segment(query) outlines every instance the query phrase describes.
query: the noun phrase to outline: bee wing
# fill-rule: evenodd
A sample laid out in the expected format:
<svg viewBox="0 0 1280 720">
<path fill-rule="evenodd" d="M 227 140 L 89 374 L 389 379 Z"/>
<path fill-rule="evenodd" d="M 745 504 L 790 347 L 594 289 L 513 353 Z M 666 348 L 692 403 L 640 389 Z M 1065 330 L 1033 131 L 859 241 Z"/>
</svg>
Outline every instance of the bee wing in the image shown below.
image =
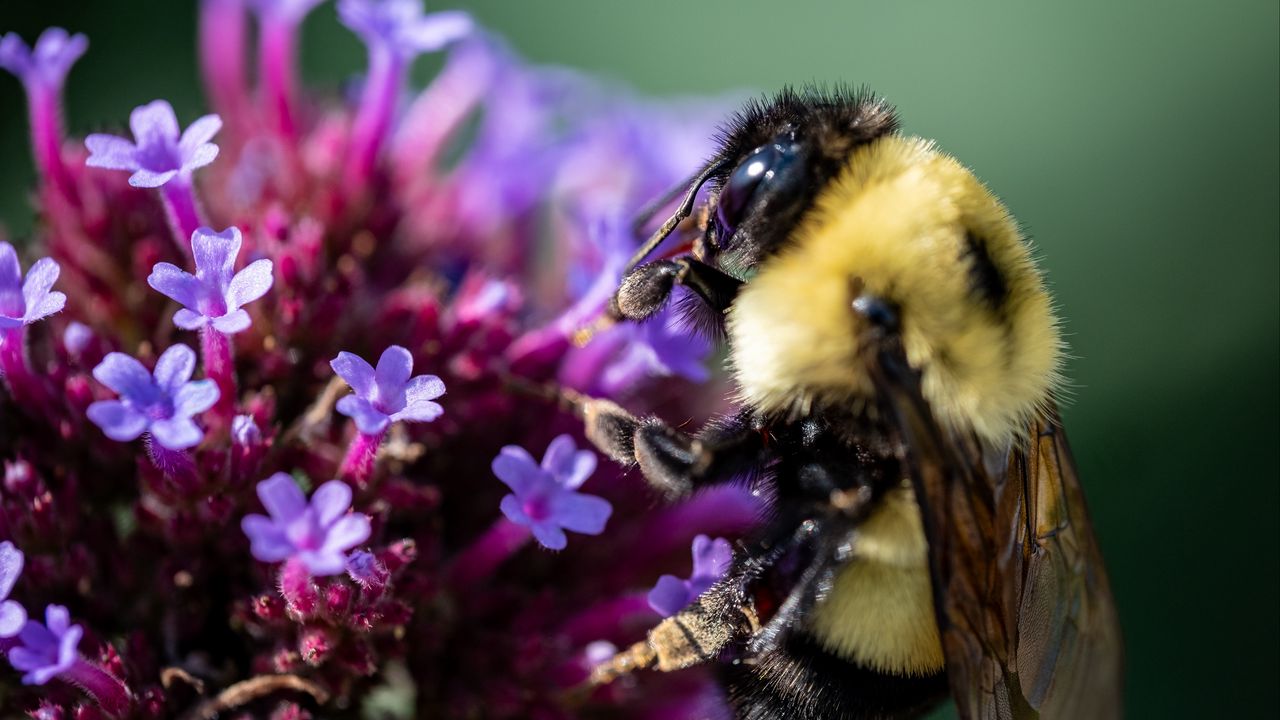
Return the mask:
<svg viewBox="0 0 1280 720">
<path fill-rule="evenodd" d="M 1121 716 L 1122 645 L 1113 601 L 1070 451 L 1054 410 L 1035 420 L 1025 441 L 1003 452 L 984 454 L 975 439 L 954 437 L 938 426 L 920 390 L 919 376 L 899 353 L 881 353 L 872 373 L 882 397 L 901 428 L 929 543 L 935 605 L 953 694 L 962 717 L 981 720 L 1015 718 L 1117 718 Z"/>
</svg>

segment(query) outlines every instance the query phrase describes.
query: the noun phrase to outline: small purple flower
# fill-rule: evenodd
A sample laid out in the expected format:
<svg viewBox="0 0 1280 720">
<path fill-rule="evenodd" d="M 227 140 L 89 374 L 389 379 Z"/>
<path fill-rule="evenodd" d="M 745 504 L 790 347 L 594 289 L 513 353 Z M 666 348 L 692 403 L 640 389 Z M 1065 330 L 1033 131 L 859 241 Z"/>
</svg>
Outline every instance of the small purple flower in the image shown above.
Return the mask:
<svg viewBox="0 0 1280 720">
<path fill-rule="evenodd" d="M 363 588 L 370 589 L 377 588 L 379 589 L 386 585 L 389 575 L 388 571 L 375 555 L 367 551 L 354 551 L 347 559 L 346 571 L 351 579 Z"/>
<path fill-rule="evenodd" d="M 449 11 L 423 15 L 421 0 L 338 0 L 338 12 L 341 22 L 358 35 L 369 47 L 380 46 L 403 58 L 410 58 L 420 53 L 439 50 L 449 43 L 471 33 L 474 22 L 466 12 Z"/>
<path fill-rule="evenodd" d="M 648 595 L 648 602 L 651 608 L 666 618 L 674 615 L 692 602 L 726 574 L 732 562 L 733 555 L 730 543 L 722 538 L 711 540 L 707 535 L 697 535 L 692 543 L 693 569 L 690 578 L 683 580 L 671 575 L 662 575 Z"/>
<path fill-rule="evenodd" d="M 190 381 L 196 361 L 195 352 L 186 345 L 177 344 L 169 348 L 158 358 L 153 375 L 135 358 L 118 352 L 109 353 L 93 371 L 94 378 L 120 395 L 120 399 L 94 402 L 87 410 L 87 415 L 110 439 L 129 442 L 148 430 L 157 443 L 171 450 L 179 450 L 194 446 L 202 440 L 204 434 L 192 418 L 213 406 L 219 397 L 219 391 L 213 380 Z"/>
<path fill-rule="evenodd" d="M 24 281 L 15 249 L 9 243 L 0 241 L 0 331 L 28 325 L 62 310 L 67 299 L 64 293 L 50 290 L 60 274 L 60 265 L 50 258 L 43 258 L 35 262 L 28 271 Z"/>
<path fill-rule="evenodd" d="M 234 444 L 244 447 L 256 445 L 262 442 L 262 434 L 252 415 L 242 414 L 234 417 L 231 424 L 231 436 Z"/>
<path fill-rule="evenodd" d="M 130 121 L 134 142 L 110 134 L 90 134 L 84 142 L 91 153 L 85 164 L 91 167 L 133 171 L 128 183 L 135 187 L 152 188 L 163 186 L 176 177 L 188 180 L 194 170 L 211 163 L 218 154 L 218 146 L 208 141 L 221 129 L 222 122 L 218 115 L 212 114 L 200 117 L 181 133 L 173 107 L 166 100 L 157 100 L 132 110 Z"/>
<path fill-rule="evenodd" d="M 348 383 L 355 393 L 344 397 L 337 402 L 336 409 L 342 414 L 353 418 L 360 432 L 369 435 L 380 433 L 391 423 L 396 421 L 431 422 L 443 414 L 443 407 L 432 401 L 445 394 L 445 386 L 439 377 L 432 375 L 421 375 L 411 378 L 413 360 L 411 354 L 406 348 L 394 345 L 387 348 L 380 357 L 376 370 L 360 357 L 348 352 L 341 352 L 330 363 L 335 373 Z"/>
<path fill-rule="evenodd" d="M 191 241 L 197 273 L 193 275 L 167 262 L 157 262 L 147 280 L 151 287 L 185 306 L 174 314 L 173 321 L 181 329 L 196 330 L 208 325 L 224 334 L 238 333 L 250 327 L 251 319 L 242 306 L 263 296 L 273 285 L 273 265 L 270 259 L 261 259 L 253 262 L 237 273 L 233 271 L 242 243 L 242 236 L 238 228 L 232 227 L 219 233 L 203 227 L 194 232 Z"/>
<path fill-rule="evenodd" d="M 347 551 L 366 540 L 371 532 L 370 519 L 361 513 L 348 513 L 353 496 L 350 487 L 341 481 L 333 480 L 321 485 L 313 494 L 309 504 L 305 496 L 294 480 L 287 473 L 277 473 L 257 484 L 257 495 L 270 516 L 251 514 L 244 517 L 241 524 L 243 532 L 250 538 L 252 555 L 262 562 L 277 562 L 296 558 L 315 576 L 335 575 L 347 570 Z"/>
<path fill-rule="evenodd" d="M 4 68 L 30 85 L 36 83 L 51 87 L 60 87 L 71 67 L 87 50 L 88 40 L 83 34 L 70 35 L 65 29 L 55 27 L 46 29 L 40 36 L 32 49 L 14 32 L 0 36 L 0 68 Z"/>
<path fill-rule="evenodd" d="M 21 573 L 24 562 L 24 554 L 9 541 L 2 541 L 0 545 L 0 638 L 8 638 L 18 634 L 23 628 L 27 620 L 25 609 L 16 601 L 7 599 Z"/>
<path fill-rule="evenodd" d="M 591 536 L 601 534 L 612 511 L 610 503 L 602 498 L 575 492 L 596 469 L 596 455 L 588 450 L 578 451 L 571 436 L 561 435 L 550 442 L 540 466 L 525 449 L 518 446 L 505 446 L 492 463 L 492 470 L 513 492 L 502 499 L 500 509 L 510 521 L 531 529 L 538 542 L 548 549 L 560 550 L 566 547 L 565 529 Z"/>
<path fill-rule="evenodd" d="M 77 321 L 71 321 L 64 330 L 62 338 L 63 347 L 70 356 L 77 356 L 85 350 L 94 339 L 94 333 L 89 327 Z"/>
<path fill-rule="evenodd" d="M 83 634 L 83 628 L 79 625 L 71 625 L 68 611 L 64 606 L 50 605 L 46 607 L 46 624 L 29 619 L 17 636 L 20 644 L 9 651 L 8 660 L 14 668 L 25 673 L 21 681 L 28 685 L 43 685 L 53 678 L 72 669 L 79 658 L 77 648 Z"/>
</svg>

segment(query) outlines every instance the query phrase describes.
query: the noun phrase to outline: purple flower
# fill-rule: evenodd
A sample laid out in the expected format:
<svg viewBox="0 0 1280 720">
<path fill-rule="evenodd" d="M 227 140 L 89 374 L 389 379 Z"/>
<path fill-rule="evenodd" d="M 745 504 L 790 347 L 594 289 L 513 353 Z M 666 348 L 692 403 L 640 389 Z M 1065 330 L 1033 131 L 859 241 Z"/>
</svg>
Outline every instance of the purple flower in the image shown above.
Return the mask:
<svg viewBox="0 0 1280 720">
<path fill-rule="evenodd" d="M 7 599 L 23 568 L 24 554 L 9 541 L 2 541 L 0 545 L 0 638 L 9 638 L 19 633 L 28 619 L 25 610 L 18 602 Z"/>
<path fill-rule="evenodd" d="M 91 153 L 85 164 L 91 167 L 133 171 L 128 183 L 135 187 L 153 188 L 162 186 L 176 177 L 188 179 L 194 170 L 211 163 L 218 154 L 218 146 L 208 141 L 221 129 L 222 121 L 216 114 L 202 116 L 181 132 L 172 106 L 166 100 L 156 100 L 131 111 L 130 122 L 134 142 L 109 134 L 90 134 L 84 142 Z"/>
<path fill-rule="evenodd" d="M 25 673 L 21 681 L 28 685 L 43 685 L 53 678 L 72 669 L 79 657 L 77 651 L 78 644 L 83 634 L 83 628 L 79 625 L 71 625 L 68 611 L 64 606 L 50 605 L 46 609 L 46 625 L 29 619 L 17 636 L 20 644 L 9 651 L 8 660 L 14 668 Z"/>
<path fill-rule="evenodd" d="M 29 48 L 15 32 L 0 36 L 0 68 L 4 68 L 28 84 L 38 83 L 51 87 L 61 86 L 71 67 L 87 49 L 88 39 L 82 34 L 69 35 L 65 29 L 55 27 L 46 29 L 37 40 L 33 48 Z"/>
<path fill-rule="evenodd" d="M 596 469 L 596 455 L 588 450 L 578 451 L 570 435 L 561 435 L 550 442 L 540 466 L 526 450 L 518 446 L 505 446 L 492 463 L 492 470 L 513 492 L 502 499 L 500 509 L 510 521 L 531 529 L 538 542 L 548 549 L 559 550 L 567 546 L 564 529 L 595 536 L 602 532 L 612 510 L 610 503 L 602 498 L 575 492 Z"/>
<path fill-rule="evenodd" d="M 0 331 L 31 324 L 63 309 L 66 299 L 65 293 L 50 290 L 60 273 L 60 265 L 50 258 L 42 258 L 31 266 L 24 281 L 15 250 L 9 243 L 0 241 Z"/>
<path fill-rule="evenodd" d="M 338 575 L 347 569 L 346 551 L 368 539 L 371 531 L 370 519 L 362 514 L 348 512 L 353 497 L 350 487 L 341 481 L 333 480 L 321 485 L 313 494 L 309 504 L 295 481 L 287 473 L 277 473 L 257 484 L 257 494 L 270 516 L 251 514 L 244 517 L 241 524 L 244 533 L 250 538 L 252 555 L 262 562 L 276 562 L 297 558 L 313 576 Z"/>
<path fill-rule="evenodd" d="M 248 0 L 248 5 L 259 14 L 264 16 L 271 15 L 292 19 L 301 19 L 323 0 Z"/>
<path fill-rule="evenodd" d="M 466 12 L 449 11 L 423 15 L 421 0 L 338 0 L 338 12 L 341 22 L 358 35 L 370 47 L 383 47 L 392 53 L 403 58 L 410 58 L 420 53 L 438 50 L 449 43 L 470 33 L 473 27 L 472 19 Z"/>
<path fill-rule="evenodd" d="M 195 276 L 167 262 L 157 262 L 147 280 L 151 287 L 185 306 L 174 314 L 173 321 L 180 328 L 194 330 L 210 325 L 223 334 L 234 334 L 247 329 L 252 321 L 242 306 L 263 296 L 273 285 L 273 263 L 268 258 L 255 261 L 237 273 L 232 272 L 242 244 L 242 236 L 238 228 L 232 227 L 219 233 L 203 227 L 195 232 L 191 239 L 196 268 Z"/>
<path fill-rule="evenodd" d="M 673 616 L 692 602 L 726 574 L 732 562 L 733 555 L 730 543 L 722 538 L 711 540 L 707 535 L 697 535 L 692 542 L 693 570 L 690 577 L 684 580 L 671 575 L 662 575 L 648 595 L 648 602 L 651 608 L 665 617 Z"/>
<path fill-rule="evenodd" d="M 413 360 L 409 351 L 403 347 L 394 345 L 387 348 L 380 357 L 376 370 L 360 357 L 348 352 L 341 352 L 330 363 L 335 373 L 348 383 L 355 393 L 344 397 L 337 402 L 336 410 L 353 419 L 361 433 L 372 435 L 383 431 L 390 423 L 402 420 L 417 422 L 431 422 L 443 414 L 443 407 L 432 401 L 445 394 L 445 386 L 439 377 L 432 375 L 421 375 L 411 378 Z"/>
<path fill-rule="evenodd" d="M 120 395 L 120 399 L 94 402 L 87 410 L 87 415 L 110 439 L 129 442 L 148 430 L 159 445 L 172 450 L 180 450 L 196 445 L 203 439 L 203 433 L 191 418 L 213 406 L 219 397 L 219 391 L 213 380 L 191 381 L 196 359 L 194 351 L 186 345 L 177 344 L 168 349 L 158 358 L 153 375 L 135 358 L 118 352 L 109 353 L 93 371 L 94 378 Z"/>
<path fill-rule="evenodd" d="M 234 417 L 231 424 L 231 436 L 234 444 L 245 447 L 262 443 L 262 434 L 252 415 L 242 414 Z"/>
</svg>

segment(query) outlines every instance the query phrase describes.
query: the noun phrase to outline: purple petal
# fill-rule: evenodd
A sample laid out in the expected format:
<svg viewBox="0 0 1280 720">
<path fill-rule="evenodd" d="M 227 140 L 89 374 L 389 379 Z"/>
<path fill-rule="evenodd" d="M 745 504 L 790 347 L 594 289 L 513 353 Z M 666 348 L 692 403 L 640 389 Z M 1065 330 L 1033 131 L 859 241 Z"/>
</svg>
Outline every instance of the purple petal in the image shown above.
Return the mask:
<svg viewBox="0 0 1280 720">
<path fill-rule="evenodd" d="M 0 241 L 0 292 L 7 290 L 16 291 L 22 282 L 21 268 L 14 247 L 8 242 Z"/>
<path fill-rule="evenodd" d="M 647 599 L 650 607 L 664 617 L 673 616 L 689 604 L 691 598 L 685 582 L 673 575 L 663 575 L 648 594 Z"/>
<path fill-rule="evenodd" d="M 307 501 L 302 491 L 289 475 L 281 471 L 257 484 L 257 495 L 273 520 L 281 524 L 286 524 L 295 520 L 303 514 L 307 508 Z"/>
<path fill-rule="evenodd" d="M 201 146 L 209 142 L 222 127 L 222 120 L 217 114 L 210 114 L 201 117 L 190 124 L 182 134 L 179 143 L 179 149 L 184 157 L 189 157 Z"/>
<path fill-rule="evenodd" d="M 86 416 L 101 429 L 106 436 L 115 441 L 126 442 L 135 439 L 147 429 L 149 419 L 117 400 L 107 400 L 92 403 L 86 410 Z"/>
<path fill-rule="evenodd" d="M 22 293 L 28 312 L 47 295 L 60 274 L 60 266 L 56 261 L 46 257 L 35 262 L 29 269 L 22 287 Z"/>
<path fill-rule="evenodd" d="M 48 630 L 56 636 L 61 636 L 66 632 L 70 626 L 70 617 L 69 610 L 64 606 L 51 604 L 46 607 L 46 620 L 45 624 Z"/>
<path fill-rule="evenodd" d="M 558 479 L 570 472 L 576 445 L 572 437 L 567 434 L 561 434 L 550 442 L 545 452 L 540 466 Z"/>
<path fill-rule="evenodd" d="M 86 148 L 90 151 L 90 155 L 85 161 L 87 166 L 107 169 L 133 171 L 139 170 L 140 166 L 136 157 L 137 153 L 136 146 L 127 139 L 112 135 L 104 134 L 90 134 L 85 139 Z"/>
<path fill-rule="evenodd" d="M 59 672 L 69 669 L 78 658 L 77 647 L 83 635 L 83 628 L 78 625 L 73 625 L 59 633 L 60 637 L 57 664 Z"/>
<path fill-rule="evenodd" d="M 169 419 L 152 421 L 148 429 L 155 441 L 166 448 L 172 450 L 183 450 L 199 444 L 203 438 L 203 433 L 191 419 L 183 417 L 177 417 Z"/>
<path fill-rule="evenodd" d="M 166 349 L 157 360 L 154 372 L 155 383 L 171 397 L 191 378 L 195 368 L 196 360 L 195 352 L 189 347 L 183 344 L 176 344 Z"/>
<path fill-rule="evenodd" d="M 205 326 L 209 321 L 205 316 L 189 309 L 183 308 L 175 312 L 173 319 L 174 324 L 178 327 L 185 330 L 197 330 Z"/>
<path fill-rule="evenodd" d="M 16 32 L 11 32 L 0 36 L 0 68 L 3 68 L 21 79 L 30 71 L 30 49 Z"/>
<path fill-rule="evenodd" d="M 228 308 L 238 308 L 263 296 L 273 286 L 273 264 L 271 260 L 261 259 L 250 264 L 235 275 L 230 282 L 227 292 Z"/>
<path fill-rule="evenodd" d="M 24 554 L 10 541 L 2 541 L 0 545 L 0 599 L 8 598 L 22 570 L 24 563 Z"/>
<path fill-rule="evenodd" d="M 698 535 L 694 540 L 692 545 L 693 569 L 690 580 L 698 578 L 708 579 L 713 583 L 724 577 L 732 563 L 733 553 L 731 544 L 723 538 L 717 538 L 713 541 L 707 535 Z"/>
<path fill-rule="evenodd" d="M 173 398 L 175 416 L 190 417 L 206 411 L 216 403 L 220 396 L 220 391 L 215 381 L 210 378 L 197 381 L 189 382 L 178 388 Z"/>
<path fill-rule="evenodd" d="M 524 448 L 512 445 L 503 447 L 491 464 L 492 471 L 501 480 L 520 498 L 524 498 L 548 480 L 539 466 Z"/>
<path fill-rule="evenodd" d="M 410 379 L 405 390 L 406 402 L 410 404 L 417 402 L 434 400 L 444 395 L 446 391 L 443 381 L 435 375 L 420 375 Z"/>
<path fill-rule="evenodd" d="M 392 422 L 402 421 L 417 422 L 431 422 L 438 418 L 445 412 L 440 404 L 430 401 L 408 402 L 403 409 L 389 416 Z"/>
<path fill-rule="evenodd" d="M 159 99 L 133 109 L 130 116 L 130 127 L 135 140 L 139 147 L 164 143 L 176 143 L 179 139 L 180 130 L 176 116 L 170 102 Z"/>
<path fill-rule="evenodd" d="M 551 550 L 563 550 L 567 545 L 567 539 L 565 533 L 560 528 L 553 524 L 545 523 L 535 523 L 531 527 L 535 539 L 544 547 Z"/>
<path fill-rule="evenodd" d="M 412 373 L 413 361 L 411 353 L 402 346 L 394 345 L 387 348 L 380 357 L 375 372 L 375 381 L 381 406 L 392 409 L 403 406 L 406 386 Z"/>
<path fill-rule="evenodd" d="M 121 396 L 128 398 L 147 398 L 155 394 L 152 376 L 139 361 L 128 355 L 118 352 L 112 352 L 107 354 L 93 371 L 93 376 L 101 383 Z"/>
<path fill-rule="evenodd" d="M 351 488 L 344 482 L 340 480 L 332 480 L 323 484 L 313 493 L 310 503 L 311 508 L 316 512 L 318 523 L 326 526 L 331 524 L 351 507 L 352 497 Z"/>
<path fill-rule="evenodd" d="M 582 450 L 575 453 L 568 473 L 559 477 L 558 479 L 563 488 L 573 490 L 579 488 L 591 475 L 597 467 L 597 456 L 591 450 Z"/>
<path fill-rule="evenodd" d="M 160 172 L 144 169 L 139 169 L 130 176 L 128 181 L 131 186 L 141 188 L 154 188 L 162 186 L 166 184 L 178 174 L 178 170 L 171 170 Z"/>
<path fill-rule="evenodd" d="M 250 327 L 252 323 L 251 319 L 247 312 L 243 309 L 239 309 L 210 321 L 214 328 L 225 335 L 232 335 L 243 331 Z"/>
<path fill-rule="evenodd" d="M 327 550 L 344 552 L 368 539 L 371 532 L 371 525 L 370 520 L 367 516 L 357 513 L 351 513 L 341 517 L 329 528 L 324 541 L 323 549 Z"/>
<path fill-rule="evenodd" d="M 24 322 L 30 324 L 61 311 L 65 307 L 66 297 L 64 293 L 57 291 L 45 294 L 37 303 L 28 303 L 24 317 Z"/>
<path fill-rule="evenodd" d="M 355 395 L 348 395 L 339 399 L 336 405 L 336 409 L 339 413 L 352 418 L 361 433 L 372 435 L 383 431 L 390 422 L 389 416 L 376 409 L 369 401 Z"/>
<path fill-rule="evenodd" d="M 472 32 L 474 24 L 470 15 L 462 11 L 445 11 L 429 14 L 405 29 L 402 35 L 404 41 L 418 51 L 429 52 L 443 48 L 447 44 L 463 37 Z"/>
<path fill-rule="evenodd" d="M 189 154 L 184 154 L 184 159 L 182 170 L 188 172 L 208 165 L 215 160 L 219 152 L 219 147 L 211 143 L 207 143 L 197 147 Z"/>
<path fill-rule="evenodd" d="M 561 493 L 551 499 L 551 510 L 556 522 L 566 529 L 589 535 L 596 535 L 602 533 L 612 510 L 611 504 L 603 498 L 575 493 Z"/>
<path fill-rule="evenodd" d="M 268 517 L 257 514 L 250 514 L 242 518 L 241 525 L 242 530 L 251 542 L 251 554 L 257 559 L 263 562 L 279 562 L 291 557 L 295 551 L 293 544 L 288 540 L 284 530 Z"/>
<path fill-rule="evenodd" d="M 337 375 L 345 381 L 360 398 L 368 399 L 373 395 L 375 369 L 361 358 L 351 353 L 343 351 L 330 362 L 331 367 Z"/>
<path fill-rule="evenodd" d="M 242 235 L 237 227 L 233 226 L 217 233 L 206 227 L 199 228 L 193 234 L 191 240 L 198 278 L 216 288 L 219 293 L 224 293 L 231 283 L 235 261 L 242 245 Z"/>
<path fill-rule="evenodd" d="M 297 557 L 307 568 L 311 575 L 318 577 L 335 575 L 343 573 L 346 567 L 346 554 L 327 548 L 315 551 L 309 550 L 298 553 Z"/>
<path fill-rule="evenodd" d="M 155 265 L 147 279 L 148 284 L 154 289 L 190 309 L 195 309 L 198 305 L 202 292 L 203 287 L 195 276 L 170 263 L 160 262 Z"/>
<path fill-rule="evenodd" d="M 507 519 L 516 524 L 521 526 L 530 527 L 533 522 L 523 510 L 523 504 L 515 495 L 509 494 L 502 498 L 500 502 L 500 509 Z"/>
<path fill-rule="evenodd" d="M 9 638 L 18 634 L 27 621 L 27 614 L 22 605 L 12 600 L 6 600 L 0 603 L 0 638 Z"/>
</svg>

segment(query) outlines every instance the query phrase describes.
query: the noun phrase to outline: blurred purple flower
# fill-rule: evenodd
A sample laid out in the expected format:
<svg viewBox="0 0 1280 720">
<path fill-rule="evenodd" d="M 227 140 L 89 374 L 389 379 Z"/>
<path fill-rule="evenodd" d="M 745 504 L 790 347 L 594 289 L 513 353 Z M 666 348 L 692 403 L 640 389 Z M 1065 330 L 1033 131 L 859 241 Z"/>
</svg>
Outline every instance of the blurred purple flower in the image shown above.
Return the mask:
<svg viewBox="0 0 1280 720">
<path fill-rule="evenodd" d="M 242 235 L 238 228 L 232 227 L 218 233 L 208 228 L 198 228 L 191 239 L 197 273 L 193 275 L 167 262 L 157 262 L 147 280 L 151 287 L 185 306 L 174 314 L 173 321 L 181 329 L 196 330 L 209 325 L 223 334 L 234 334 L 247 329 L 252 321 L 242 306 L 263 296 L 273 285 L 273 263 L 268 258 L 255 261 L 238 272 L 232 272 L 242 244 Z"/>
<path fill-rule="evenodd" d="M 252 415 L 242 415 L 234 416 L 231 425 L 231 435 L 234 443 L 241 446 L 255 445 L 263 441 L 261 432 Z"/>
<path fill-rule="evenodd" d="M 602 498 L 575 492 L 596 469 L 596 455 L 588 450 L 577 450 L 571 435 L 560 435 L 549 444 L 540 466 L 524 448 L 512 445 L 504 447 L 492 463 L 492 470 L 513 492 L 502 499 L 500 509 L 511 522 L 530 528 L 538 542 L 548 549 L 561 550 L 567 545 L 564 529 L 590 535 L 600 535 L 612 511 L 610 503 Z"/>
<path fill-rule="evenodd" d="M 87 50 L 89 40 L 82 34 L 69 35 L 63 28 L 53 27 L 45 30 L 31 49 L 17 34 L 11 32 L 0 37 L 0 68 L 4 68 L 28 84 L 42 84 L 49 87 L 61 86 L 71 67 Z"/>
<path fill-rule="evenodd" d="M 135 187 L 152 188 L 163 186 L 176 177 L 188 179 L 194 170 L 211 163 L 218 154 L 218 146 L 209 142 L 222 126 L 220 117 L 213 114 L 202 116 L 181 132 L 172 106 L 166 100 L 156 100 L 131 111 L 130 122 L 134 142 L 110 134 L 91 134 L 85 138 L 85 144 L 91 153 L 85 163 L 91 167 L 133 171 L 128 183 Z"/>
<path fill-rule="evenodd" d="M 24 281 L 15 250 L 9 243 L 0 241 L 0 331 L 31 324 L 63 309 L 66 299 L 64 293 L 50 290 L 60 273 L 60 265 L 50 258 L 41 258 L 30 267 Z"/>
<path fill-rule="evenodd" d="M 473 28 L 473 21 L 467 13 L 459 11 L 449 11 L 423 15 L 421 0 L 339 0 L 337 9 L 341 22 L 358 35 L 370 47 L 379 46 L 402 58 L 410 58 L 420 53 L 435 51 L 471 32 Z"/>
<path fill-rule="evenodd" d="M 351 488 L 340 480 L 329 481 L 317 488 L 309 503 L 295 481 L 287 473 L 279 472 L 257 484 L 257 494 L 270 517 L 252 513 L 244 517 L 241 524 L 244 533 L 250 538 L 252 555 L 262 562 L 278 562 L 296 558 L 315 576 L 335 575 L 347 570 L 346 552 L 370 537 L 371 525 L 368 517 L 358 513 L 348 513 L 352 499 Z"/>
<path fill-rule="evenodd" d="M 329 363 L 333 369 L 355 392 L 342 398 L 336 404 L 337 411 L 353 419 L 361 433 L 371 435 L 382 432 L 390 423 L 398 421 L 425 422 L 433 421 L 443 413 L 443 407 L 432 401 L 445 394 L 445 387 L 440 378 L 434 375 L 421 375 L 411 378 L 413 358 L 406 348 L 394 345 L 387 348 L 380 357 L 376 370 L 360 357 L 348 352 L 341 352 Z"/>
<path fill-rule="evenodd" d="M 262 16 L 270 15 L 293 19 L 300 19 L 325 0 L 247 0 L 247 5 Z"/>
<path fill-rule="evenodd" d="M 59 605 L 49 605 L 46 609 L 46 625 L 29 619 L 17 636 L 20 644 L 9 651 L 8 660 L 14 668 L 25 673 L 21 681 L 28 685 L 43 685 L 53 678 L 72 669 L 79 658 L 77 648 L 83 634 L 83 628 L 79 625 L 71 625 L 68 609 Z"/>
<path fill-rule="evenodd" d="M 662 575 L 647 597 L 650 607 L 666 618 L 674 615 L 692 602 L 726 574 L 732 562 L 733 554 L 731 544 L 723 538 L 710 539 L 707 535 L 697 535 L 692 542 L 693 570 L 688 579 L 681 579 L 671 575 Z"/>
<path fill-rule="evenodd" d="M 218 388 L 212 380 L 190 381 L 196 362 L 194 350 L 185 345 L 177 344 L 168 349 L 158 358 L 153 375 L 135 358 L 118 352 L 109 353 L 92 372 L 97 380 L 120 395 L 120 399 L 94 402 L 87 410 L 87 415 L 110 439 L 129 442 L 148 430 L 158 444 L 171 450 L 180 450 L 199 444 L 204 434 L 191 418 L 211 408 L 219 397 Z"/>
<path fill-rule="evenodd" d="M 24 554 L 8 540 L 0 542 L 0 638 L 9 638 L 19 633 L 28 619 L 25 610 L 17 601 L 7 599 L 21 573 L 24 562 Z"/>
<path fill-rule="evenodd" d="M 83 352 L 94 339 L 94 333 L 89 327 L 77 321 L 70 321 L 64 330 L 62 338 L 63 346 L 67 353 L 74 357 Z"/>
</svg>

